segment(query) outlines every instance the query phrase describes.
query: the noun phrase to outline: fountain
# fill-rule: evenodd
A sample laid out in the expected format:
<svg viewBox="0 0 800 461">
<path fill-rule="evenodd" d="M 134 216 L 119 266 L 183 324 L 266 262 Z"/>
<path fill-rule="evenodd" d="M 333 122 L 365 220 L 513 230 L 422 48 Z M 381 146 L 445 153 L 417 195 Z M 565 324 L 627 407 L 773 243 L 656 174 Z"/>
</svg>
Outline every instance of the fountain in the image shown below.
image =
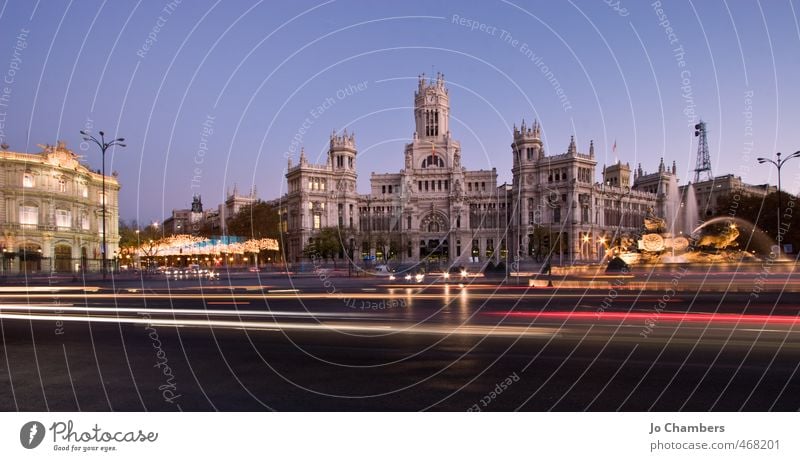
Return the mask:
<svg viewBox="0 0 800 461">
<path fill-rule="evenodd" d="M 622 242 L 614 248 L 613 255 L 628 264 L 652 264 L 657 265 L 687 263 L 712 264 L 728 263 L 737 264 L 742 262 L 760 260 L 755 254 L 768 255 L 773 243 L 767 235 L 759 230 L 751 223 L 740 218 L 726 216 L 713 218 L 698 226 L 693 226 L 696 221 L 696 205 L 692 185 L 686 191 L 686 201 L 682 211 L 674 205 L 675 201 L 667 201 L 667 210 L 673 210 L 680 219 L 679 223 L 668 226 L 666 219 L 655 216 L 652 207 L 644 219 L 643 231 L 634 244 Z"/>
<path fill-rule="evenodd" d="M 666 207 L 664 217 L 667 220 L 671 223 L 669 230 L 670 235 L 674 235 L 682 229 L 682 222 L 681 198 L 676 178 L 670 178 L 667 183 L 666 198 Z"/>
<path fill-rule="evenodd" d="M 737 264 L 747 261 L 756 261 L 769 256 L 774 243 L 766 234 L 751 223 L 740 218 L 728 216 L 717 217 L 700 224 L 695 186 L 690 181 L 681 194 L 676 180 L 673 176 L 663 183 L 658 193 L 664 199 L 659 210 L 649 207 L 643 221 L 643 227 L 639 233 L 622 233 L 607 250 L 606 257 L 609 262 L 607 270 L 612 271 L 634 264 L 656 265 L 675 264 L 718 264 L 722 263 Z"/>
<path fill-rule="evenodd" d="M 692 235 L 699 224 L 699 218 L 697 202 L 694 185 L 690 181 L 685 192 L 683 211 L 683 231 L 685 235 Z"/>
<path fill-rule="evenodd" d="M 769 255 L 774 241 L 750 222 L 740 218 L 732 217 L 716 217 L 705 222 L 694 229 L 692 233 L 695 238 L 694 246 L 696 255 L 695 260 L 702 262 L 726 261 L 731 262 L 746 259 L 755 260 L 757 254 L 764 256 Z"/>
</svg>

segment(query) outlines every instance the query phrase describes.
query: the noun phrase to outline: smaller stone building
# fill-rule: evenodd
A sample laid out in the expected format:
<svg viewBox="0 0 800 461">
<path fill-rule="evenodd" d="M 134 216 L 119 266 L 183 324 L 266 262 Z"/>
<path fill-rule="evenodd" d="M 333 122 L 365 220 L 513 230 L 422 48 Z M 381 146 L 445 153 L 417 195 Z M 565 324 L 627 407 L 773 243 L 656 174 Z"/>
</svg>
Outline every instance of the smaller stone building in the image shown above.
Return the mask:
<svg viewBox="0 0 800 461">
<path fill-rule="evenodd" d="M 106 198 L 102 192 L 103 175 L 98 171 L 93 171 L 80 161 L 79 156 L 69 150 L 62 141 L 55 146 L 41 145 L 42 151 L 38 153 L 24 153 L 0 150 L 0 224 L 2 255 L 2 270 L 3 274 L 46 272 L 68 272 L 100 270 L 102 266 L 103 201 L 106 200 L 107 259 L 112 260 L 118 253 L 119 236 L 118 229 L 119 218 L 118 197 L 120 186 L 115 174 L 105 177 Z"/>
</svg>

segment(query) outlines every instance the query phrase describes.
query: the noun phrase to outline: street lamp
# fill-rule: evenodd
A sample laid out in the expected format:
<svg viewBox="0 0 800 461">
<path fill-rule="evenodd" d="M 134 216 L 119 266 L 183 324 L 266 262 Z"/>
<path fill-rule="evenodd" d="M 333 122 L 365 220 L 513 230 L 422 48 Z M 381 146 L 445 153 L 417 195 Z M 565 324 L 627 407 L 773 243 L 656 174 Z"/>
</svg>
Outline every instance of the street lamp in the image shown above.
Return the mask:
<svg viewBox="0 0 800 461">
<path fill-rule="evenodd" d="M 778 230 L 776 236 L 778 247 L 777 259 L 780 259 L 781 251 L 782 249 L 780 229 L 781 231 L 781 214 L 783 211 L 782 207 L 781 188 L 781 168 L 790 159 L 800 156 L 800 151 L 798 151 L 781 160 L 781 154 L 779 151 L 776 155 L 776 160 L 773 160 L 761 157 L 757 158 L 758 163 L 762 164 L 767 163 L 771 163 L 776 167 L 778 175 L 777 187 L 778 199 L 778 211 L 777 218 Z"/>
<path fill-rule="evenodd" d="M 602 263 L 602 261 L 605 257 L 607 249 L 606 248 L 606 240 L 607 242 L 605 235 L 604 235 L 599 238 L 598 239 L 598 243 L 602 244 L 601 245 L 602 254 L 600 256 L 600 260 Z"/>
<path fill-rule="evenodd" d="M 141 275 L 141 263 L 140 246 L 141 248 L 140 239 L 140 229 L 137 228 L 135 231 L 136 239 L 137 239 L 136 252 L 134 256 L 134 263 L 140 272 Z"/>
<path fill-rule="evenodd" d="M 107 262 L 106 258 L 107 248 L 106 221 L 106 203 L 107 201 L 105 183 L 105 153 L 108 148 L 114 146 L 125 147 L 124 138 L 118 138 L 106 143 L 103 131 L 99 131 L 100 136 L 99 140 L 82 129 L 79 133 L 84 136 L 84 141 L 90 141 L 95 143 L 101 149 L 102 159 L 102 225 L 103 233 L 101 253 L 102 259 L 102 271 L 104 281 L 107 275 Z"/>
<path fill-rule="evenodd" d="M 591 238 L 590 234 L 586 233 L 585 232 L 582 239 L 583 243 L 581 247 L 581 258 L 587 258 L 586 252 L 591 250 L 591 248 L 589 244 L 591 240 Z"/>
</svg>

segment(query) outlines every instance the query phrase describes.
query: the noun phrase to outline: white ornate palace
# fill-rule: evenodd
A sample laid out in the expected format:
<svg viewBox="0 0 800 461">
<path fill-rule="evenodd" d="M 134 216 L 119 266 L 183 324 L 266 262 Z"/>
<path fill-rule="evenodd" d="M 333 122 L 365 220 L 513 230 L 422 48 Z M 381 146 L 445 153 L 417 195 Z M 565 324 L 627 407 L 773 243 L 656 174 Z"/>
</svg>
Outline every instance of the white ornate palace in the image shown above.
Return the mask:
<svg viewBox="0 0 800 461">
<path fill-rule="evenodd" d="M 67 272 L 99 269 L 101 264 L 102 226 L 102 175 L 87 168 L 72 151 L 68 150 L 62 141 L 55 146 L 42 145 L 42 152 L 34 154 L 0 150 L 0 221 L 2 254 L 2 272 L 7 273 L 48 271 Z M 119 184 L 115 175 L 106 177 L 107 213 L 106 229 L 109 260 L 117 252 L 119 240 L 118 229 L 118 198 Z"/>
<path fill-rule="evenodd" d="M 587 154 L 578 152 L 574 139 L 569 142 L 566 152 L 549 156 L 545 154 L 538 122 L 529 127 L 524 122 L 513 130 L 513 183 L 498 186 L 496 170 L 469 170 L 462 165 L 460 143 L 452 137 L 449 128 L 450 102 L 443 74 L 430 81 L 421 76 L 414 97 L 415 134 L 405 148 L 405 168 L 397 173 L 372 174 L 370 194 L 363 195 L 356 192 L 357 151 L 354 134 L 332 134 L 326 164 L 310 164 L 301 150 L 299 165 L 288 164 L 287 193 L 279 201 L 283 229 L 289 238 L 285 244 L 288 262 L 303 260 L 303 250 L 326 227 L 336 227 L 344 245 L 340 257 L 346 257 L 344 249 L 352 249 L 355 258 L 416 262 L 425 259 L 447 264 L 498 262 L 517 255 L 529 259 L 546 254 L 551 247 L 554 255 L 567 261 L 599 259 L 615 234 L 640 228 L 645 214 L 652 208 L 659 217 L 667 214 L 665 195 L 678 187 L 675 166 L 667 168 L 662 161 L 655 173 L 645 174 L 640 167 L 631 175 L 631 167 L 620 163 L 603 168 L 603 184 L 595 183 L 597 162 L 592 143 Z"/>
</svg>

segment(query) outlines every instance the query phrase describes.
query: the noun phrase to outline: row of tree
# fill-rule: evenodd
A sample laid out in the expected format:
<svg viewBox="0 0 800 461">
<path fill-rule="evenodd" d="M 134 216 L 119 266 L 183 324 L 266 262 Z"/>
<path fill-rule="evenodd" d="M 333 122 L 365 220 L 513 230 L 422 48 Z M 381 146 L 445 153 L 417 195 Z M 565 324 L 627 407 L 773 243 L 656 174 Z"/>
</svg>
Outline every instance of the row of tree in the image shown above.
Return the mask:
<svg viewBox="0 0 800 461">
<path fill-rule="evenodd" d="M 755 232 L 764 234 L 773 242 L 777 242 L 778 232 L 778 193 L 774 192 L 762 198 L 743 194 L 731 195 L 718 199 L 716 212 L 714 217 L 736 217 L 752 223 L 755 227 Z M 781 194 L 781 205 L 783 209 L 781 213 L 782 244 L 791 244 L 795 253 L 800 249 L 800 204 L 798 197 L 784 191 Z M 737 240 L 739 248 L 763 253 L 769 249 L 762 248 L 762 239 L 751 238 L 750 229 L 743 229 Z"/>
<path fill-rule="evenodd" d="M 227 222 L 227 234 L 241 237 L 247 240 L 255 239 L 272 238 L 280 241 L 280 219 L 277 209 L 268 203 L 261 201 L 257 201 L 253 204 L 244 207 Z M 166 236 L 160 226 L 151 225 L 140 227 L 136 220 L 126 221 L 121 220 L 119 225 L 120 241 L 120 247 L 136 246 L 143 242 L 162 239 Z M 212 237 L 220 234 L 208 224 L 204 224 L 194 235 L 201 237 Z"/>
</svg>

